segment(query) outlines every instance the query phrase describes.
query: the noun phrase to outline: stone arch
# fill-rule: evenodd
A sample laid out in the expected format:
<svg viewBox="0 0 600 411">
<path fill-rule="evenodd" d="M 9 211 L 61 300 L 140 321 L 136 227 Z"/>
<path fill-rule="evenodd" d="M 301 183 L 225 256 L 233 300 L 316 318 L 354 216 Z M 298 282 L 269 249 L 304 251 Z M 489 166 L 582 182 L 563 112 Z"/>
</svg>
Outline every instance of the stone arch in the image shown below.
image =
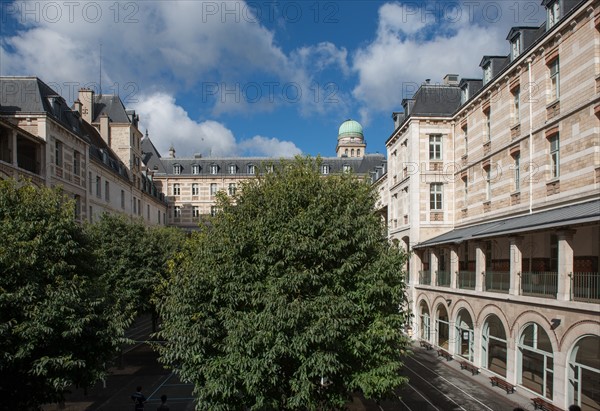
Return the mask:
<svg viewBox="0 0 600 411">
<path fill-rule="evenodd" d="M 499 318 L 505 328 L 507 336 L 507 340 L 512 338 L 512 329 L 505 314 L 503 310 L 499 309 L 501 308 L 494 304 L 488 304 L 483 307 L 479 313 L 476 322 L 478 324 L 484 324 L 484 323 L 489 315 L 494 314 Z"/>
<path fill-rule="evenodd" d="M 476 323 L 477 316 L 474 311 L 473 307 L 469 301 L 463 298 L 460 298 L 454 305 L 453 303 L 453 308 L 451 313 L 449 313 L 450 317 L 455 319 L 458 313 L 461 309 L 466 309 L 469 313 L 475 325 Z"/>
<path fill-rule="evenodd" d="M 560 341 L 559 345 L 559 349 L 563 350 L 564 347 L 570 351 L 574 345 L 577 341 L 585 336 L 592 335 L 599 336 L 600 325 L 600 321 L 586 320 L 585 321 L 581 321 L 571 325 L 564 334 Z"/>
<path fill-rule="evenodd" d="M 517 343 L 524 328 L 530 323 L 536 323 L 541 326 L 548 335 L 549 336 L 553 351 L 558 351 L 559 343 L 556 334 L 552 328 L 551 322 L 544 316 L 534 311 L 529 310 L 521 313 L 514 321 L 511 327 L 511 338 Z"/>
</svg>

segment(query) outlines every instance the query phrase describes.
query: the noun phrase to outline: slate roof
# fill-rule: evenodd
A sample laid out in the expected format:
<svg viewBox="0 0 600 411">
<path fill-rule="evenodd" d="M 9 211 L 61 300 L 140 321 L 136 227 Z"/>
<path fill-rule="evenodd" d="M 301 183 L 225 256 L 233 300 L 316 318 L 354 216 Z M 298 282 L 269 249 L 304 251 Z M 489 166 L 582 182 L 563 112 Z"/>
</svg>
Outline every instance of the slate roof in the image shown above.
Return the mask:
<svg viewBox="0 0 600 411">
<path fill-rule="evenodd" d="M 64 127 L 77 135 L 84 140 L 89 141 L 82 131 L 79 114 L 72 110 L 64 99 L 58 93 L 45 83 L 36 77 L 0 77 L 0 113 L 14 115 L 20 113 L 29 114 L 40 114 L 44 113 L 53 118 Z"/>
<path fill-rule="evenodd" d="M 130 123 L 131 121 L 126 108 L 124 106 L 119 96 L 115 95 L 94 95 L 94 113 L 95 117 L 92 122 L 99 122 L 100 117 L 105 114 L 110 118 L 112 122 L 119 123 Z"/>
<path fill-rule="evenodd" d="M 460 88 L 455 85 L 438 85 L 424 84 L 416 91 L 414 98 L 415 101 L 408 116 L 448 116 L 454 113 L 461 103 Z"/>
<path fill-rule="evenodd" d="M 217 165 L 218 169 L 217 176 L 234 176 L 228 172 L 230 164 L 236 166 L 236 176 L 251 176 L 248 172 L 248 166 L 253 164 L 256 168 L 256 172 L 264 172 L 266 166 L 271 164 L 276 166 L 280 163 L 280 159 L 267 157 L 224 157 L 162 158 L 149 137 L 144 137 L 141 142 L 143 154 L 142 159 L 147 168 L 157 174 L 162 174 L 175 177 L 174 166 L 178 164 L 181 168 L 180 176 L 196 176 L 203 177 L 216 176 L 211 173 L 211 165 Z M 339 157 L 322 157 L 322 165 L 330 165 L 330 173 L 339 173 L 343 171 L 344 165 L 349 165 L 354 173 L 367 175 L 384 169 L 385 159 L 384 154 L 366 154 L 363 158 Z M 200 168 L 198 174 L 192 174 L 192 165 L 198 165 Z M 291 160 L 291 157 L 283 160 Z"/>
<path fill-rule="evenodd" d="M 488 237 L 520 233 L 551 228 L 591 222 L 596 222 L 600 220 L 600 200 L 595 200 L 571 205 L 558 208 L 495 221 L 456 229 L 418 244 L 413 248 L 420 248 L 442 244 L 459 243 L 465 241 Z"/>
</svg>

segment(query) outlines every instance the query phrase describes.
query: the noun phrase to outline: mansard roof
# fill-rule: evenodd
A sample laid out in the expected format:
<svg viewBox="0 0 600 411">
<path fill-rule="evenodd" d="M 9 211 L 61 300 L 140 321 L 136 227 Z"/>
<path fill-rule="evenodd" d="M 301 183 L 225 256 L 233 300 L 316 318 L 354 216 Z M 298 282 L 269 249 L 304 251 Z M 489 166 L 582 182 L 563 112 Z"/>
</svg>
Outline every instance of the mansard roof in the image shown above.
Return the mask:
<svg viewBox="0 0 600 411">
<path fill-rule="evenodd" d="M 0 113 L 13 115 L 18 113 L 29 114 L 40 114 L 44 113 L 81 138 L 87 141 L 87 139 L 81 131 L 81 122 L 79 114 L 71 109 L 62 96 L 37 77 L 0 77 Z"/>
</svg>

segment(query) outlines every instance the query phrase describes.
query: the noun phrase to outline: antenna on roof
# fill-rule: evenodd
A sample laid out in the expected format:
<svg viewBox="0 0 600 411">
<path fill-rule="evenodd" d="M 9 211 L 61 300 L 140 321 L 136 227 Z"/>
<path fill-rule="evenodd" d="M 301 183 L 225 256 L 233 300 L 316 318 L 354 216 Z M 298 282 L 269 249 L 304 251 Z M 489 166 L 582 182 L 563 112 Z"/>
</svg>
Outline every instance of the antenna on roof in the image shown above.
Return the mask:
<svg viewBox="0 0 600 411">
<path fill-rule="evenodd" d="M 102 42 L 100 42 L 100 48 L 99 67 L 99 89 L 98 94 L 102 94 L 102 52 Z"/>
</svg>

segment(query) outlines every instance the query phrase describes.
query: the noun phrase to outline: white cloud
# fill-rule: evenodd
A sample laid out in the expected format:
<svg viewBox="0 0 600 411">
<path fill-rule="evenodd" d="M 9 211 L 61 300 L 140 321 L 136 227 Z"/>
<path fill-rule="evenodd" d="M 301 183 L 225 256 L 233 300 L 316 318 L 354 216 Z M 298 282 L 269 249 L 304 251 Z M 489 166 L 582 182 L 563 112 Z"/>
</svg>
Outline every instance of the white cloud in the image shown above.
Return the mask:
<svg viewBox="0 0 600 411">
<path fill-rule="evenodd" d="M 484 0 L 478 2 L 446 2 L 440 1 L 421 3 L 411 2 L 403 3 L 386 3 L 380 7 L 377 35 L 372 42 L 357 50 L 352 57 L 352 68 L 358 75 L 359 81 L 353 91 L 353 96 L 362 102 L 361 116 L 367 120 L 372 112 L 399 110 L 402 98 L 411 96 L 425 79 L 440 83 L 445 74 L 457 74 L 461 77 L 481 78 L 480 61 L 484 55 L 509 55 L 509 44 L 505 39 L 511 26 L 524 24 L 518 20 L 528 16 L 526 23 L 536 26 L 543 20 L 539 17 L 541 9 L 535 7 L 531 10 L 520 3 L 499 2 Z"/>
<path fill-rule="evenodd" d="M 249 155 L 273 157 L 290 156 L 301 153 L 299 149 L 291 142 L 278 140 L 274 138 L 269 139 L 259 136 L 254 137 L 249 140 L 238 142 L 232 132 L 224 125 L 216 121 L 209 120 L 200 122 L 191 119 L 188 114 L 181 106 L 177 105 L 175 98 L 165 93 L 158 92 L 147 96 L 142 96 L 134 107 L 140 115 L 141 129 L 148 129 L 150 137 L 157 149 L 162 155 L 168 152 L 169 147 L 173 145 L 178 154 L 188 157 L 195 153 L 200 153 L 206 156 L 224 156 Z"/>
</svg>

